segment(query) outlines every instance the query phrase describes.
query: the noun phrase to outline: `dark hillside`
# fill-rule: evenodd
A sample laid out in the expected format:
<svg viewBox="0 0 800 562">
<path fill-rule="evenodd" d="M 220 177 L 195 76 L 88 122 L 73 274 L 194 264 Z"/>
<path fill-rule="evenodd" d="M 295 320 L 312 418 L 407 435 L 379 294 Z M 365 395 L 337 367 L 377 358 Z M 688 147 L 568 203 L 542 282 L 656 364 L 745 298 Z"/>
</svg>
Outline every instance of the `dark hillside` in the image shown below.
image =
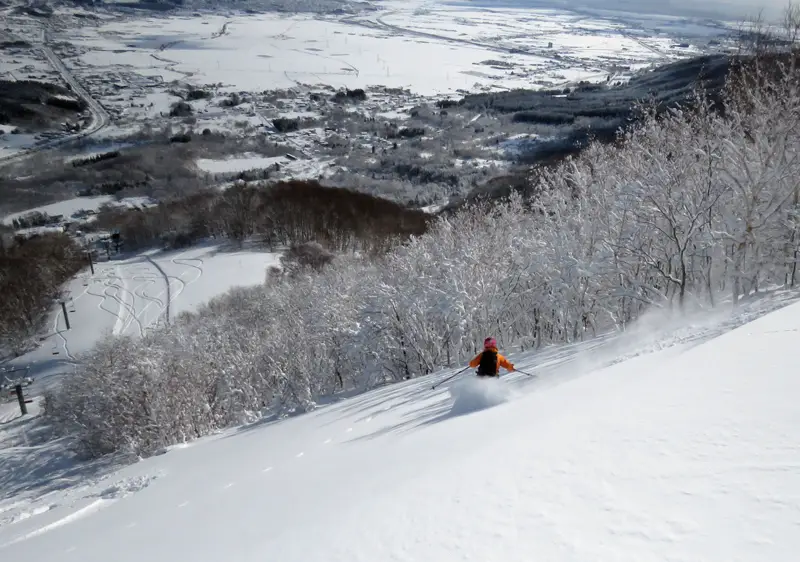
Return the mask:
<svg viewBox="0 0 800 562">
<path fill-rule="evenodd" d="M 555 156 L 570 154 L 580 150 L 580 145 L 591 136 L 603 140 L 613 140 L 617 130 L 631 121 L 635 103 L 649 98 L 657 102 L 662 109 L 689 101 L 695 88 L 702 85 L 712 97 L 716 97 L 724 85 L 730 65 L 729 56 L 713 55 L 673 63 L 638 75 L 625 84 L 615 86 L 604 84 L 584 84 L 571 91 L 543 91 L 521 90 L 488 94 L 469 95 L 461 103 L 469 109 L 491 111 L 511 115 L 515 122 L 530 123 L 532 135 L 537 133 L 537 126 L 546 126 L 550 133 L 555 125 L 560 128 L 559 134 L 529 145 L 521 157 L 522 162 L 533 163 Z"/>
<path fill-rule="evenodd" d="M 531 166 L 555 166 L 567 156 L 579 153 L 591 138 L 604 142 L 614 142 L 618 131 L 633 124 L 636 118 L 635 107 L 637 103 L 647 100 L 655 102 L 660 111 L 690 102 L 696 89 L 702 87 L 712 100 L 719 101 L 734 60 L 726 55 L 709 55 L 673 63 L 639 74 L 625 84 L 583 84 L 571 90 L 547 91 L 520 90 L 467 96 L 457 103 L 472 110 L 508 115 L 516 122 L 530 124 L 530 134 L 542 136 L 518 147 L 518 168 L 506 178 L 495 178 L 460 200 L 452 202 L 443 211 L 451 211 L 476 198 L 500 198 L 513 191 L 529 192 L 528 173 Z"/>
<path fill-rule="evenodd" d="M 0 125 L 7 125 L 29 129 L 48 129 L 58 126 L 63 122 L 76 120 L 82 112 L 86 110 L 86 103 L 71 91 L 58 85 L 35 81 L 14 81 L 0 80 Z"/>
</svg>

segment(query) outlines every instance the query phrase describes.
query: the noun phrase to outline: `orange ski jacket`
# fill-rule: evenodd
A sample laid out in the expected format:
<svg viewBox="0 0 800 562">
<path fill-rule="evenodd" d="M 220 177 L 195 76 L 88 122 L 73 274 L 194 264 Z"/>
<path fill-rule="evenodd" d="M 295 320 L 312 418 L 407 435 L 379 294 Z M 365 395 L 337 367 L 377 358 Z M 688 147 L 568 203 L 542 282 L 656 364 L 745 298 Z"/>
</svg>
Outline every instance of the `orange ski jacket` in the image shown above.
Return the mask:
<svg viewBox="0 0 800 562">
<path fill-rule="evenodd" d="M 489 349 L 497 353 L 497 365 L 496 374 L 499 373 L 499 368 L 502 367 L 509 371 L 514 371 L 514 365 L 507 360 L 504 356 L 500 354 L 496 348 L 491 348 Z M 479 366 L 483 352 L 480 353 L 468 363 L 470 367 L 475 368 Z"/>
</svg>

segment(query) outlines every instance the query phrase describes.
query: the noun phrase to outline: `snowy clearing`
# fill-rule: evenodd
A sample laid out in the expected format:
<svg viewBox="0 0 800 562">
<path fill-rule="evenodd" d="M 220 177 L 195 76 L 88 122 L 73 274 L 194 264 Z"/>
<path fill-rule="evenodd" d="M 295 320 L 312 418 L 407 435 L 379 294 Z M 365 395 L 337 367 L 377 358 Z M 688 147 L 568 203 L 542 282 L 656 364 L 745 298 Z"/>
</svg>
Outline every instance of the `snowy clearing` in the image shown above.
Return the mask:
<svg viewBox="0 0 800 562">
<path fill-rule="evenodd" d="M 174 252 L 150 251 L 129 258 L 95 263 L 95 274 L 87 268 L 67 285 L 65 301 L 70 328 L 67 328 L 62 308 L 57 303 L 47 324 L 49 330 L 40 339 L 40 348 L 7 363 L 8 367 L 29 368 L 28 372 L 39 384 L 50 377 L 72 372 L 74 361 L 78 355 L 90 351 L 106 334 L 140 336 L 166 323 L 182 312 L 190 312 L 233 287 L 257 285 L 264 282 L 268 268 L 279 264 L 280 254 L 273 253 L 230 249 L 210 244 Z"/>
<path fill-rule="evenodd" d="M 265 557 L 284 561 L 465 560 L 529 561 L 531 551 L 546 560 L 750 560 L 791 561 L 800 545 L 797 514 L 800 509 L 800 419 L 796 403 L 800 380 L 792 374 L 800 356 L 795 337 L 800 329 L 800 304 L 796 303 L 715 338 L 687 341 L 662 349 L 645 339 L 592 342 L 514 358 L 517 366 L 537 376 L 518 374 L 487 382 L 463 378 L 430 390 L 446 373 L 380 389 L 282 422 L 256 424 L 192 443 L 116 471 L 91 467 L 54 470 L 63 477 L 61 488 L 51 476 L 20 489 L 19 482 L 33 455 L 60 457 L 52 445 L 15 446 L 0 451 L 4 465 L 12 467 L 0 483 L 0 549 L 4 559 L 27 558 L 69 561 L 167 559 L 261 561 Z M 650 352 L 625 360 L 624 347 Z M 19 419 L 5 433 L 19 431 Z"/>
</svg>

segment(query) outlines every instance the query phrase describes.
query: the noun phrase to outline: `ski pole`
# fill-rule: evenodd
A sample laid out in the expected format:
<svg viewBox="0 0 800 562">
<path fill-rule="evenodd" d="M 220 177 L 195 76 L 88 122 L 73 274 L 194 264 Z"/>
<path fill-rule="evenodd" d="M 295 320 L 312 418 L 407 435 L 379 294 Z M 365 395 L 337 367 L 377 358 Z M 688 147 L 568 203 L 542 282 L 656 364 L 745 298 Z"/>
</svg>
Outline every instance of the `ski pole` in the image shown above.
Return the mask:
<svg viewBox="0 0 800 562">
<path fill-rule="evenodd" d="M 537 376 L 518 369 L 515 369 L 515 372 L 517 372 L 533 378 L 536 378 Z"/>
<path fill-rule="evenodd" d="M 432 390 L 435 390 L 436 387 L 454 378 L 464 372 L 470 368 L 469 366 L 468 366 L 463 369 L 432 386 Z"/>
</svg>

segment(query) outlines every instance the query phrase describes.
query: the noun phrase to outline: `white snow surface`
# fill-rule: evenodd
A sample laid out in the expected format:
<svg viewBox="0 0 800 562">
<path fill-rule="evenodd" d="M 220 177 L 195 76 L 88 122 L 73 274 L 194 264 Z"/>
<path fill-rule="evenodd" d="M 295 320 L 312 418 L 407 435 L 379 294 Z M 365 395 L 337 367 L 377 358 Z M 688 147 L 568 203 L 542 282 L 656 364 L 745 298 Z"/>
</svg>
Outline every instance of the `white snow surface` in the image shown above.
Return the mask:
<svg viewBox="0 0 800 562">
<path fill-rule="evenodd" d="M 1 466 L 12 466 L 0 479 L 0 559 L 139 562 L 146 560 L 326 562 L 399 561 L 698 561 L 795 561 L 800 545 L 800 379 L 796 374 L 799 361 L 800 304 L 793 304 L 712 339 L 693 340 L 629 359 L 609 352 L 602 340 L 510 358 L 536 378 L 517 373 L 487 382 L 463 378 L 431 390 L 448 372 L 383 388 L 282 421 L 258 423 L 193 442 L 102 476 L 72 477 L 65 489 L 51 481 L 43 488 L 24 461 L 25 446 L 0 449 Z"/>
</svg>

